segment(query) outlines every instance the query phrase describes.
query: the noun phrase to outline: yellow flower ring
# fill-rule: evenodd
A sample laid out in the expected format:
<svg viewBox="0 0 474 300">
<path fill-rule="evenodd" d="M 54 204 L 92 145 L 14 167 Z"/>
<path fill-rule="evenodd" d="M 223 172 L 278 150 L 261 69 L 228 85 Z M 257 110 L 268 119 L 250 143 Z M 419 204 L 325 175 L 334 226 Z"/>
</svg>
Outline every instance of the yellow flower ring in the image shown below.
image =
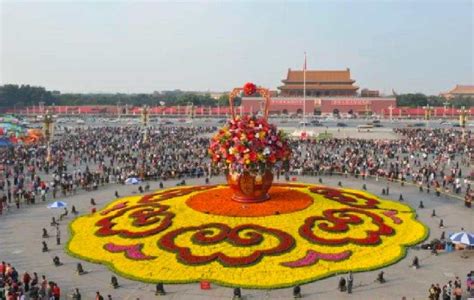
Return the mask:
<svg viewBox="0 0 474 300">
<path fill-rule="evenodd" d="M 229 200 L 229 188 L 224 185 L 171 188 L 142 196 L 125 197 L 112 202 L 99 212 L 77 218 L 70 224 L 71 238 L 66 248 L 71 255 L 90 261 L 105 264 L 122 276 L 145 282 L 186 283 L 206 280 L 224 285 L 254 288 L 280 288 L 309 282 L 343 272 L 372 270 L 395 263 L 405 256 L 407 247 L 426 239 L 428 232 L 427 228 L 415 219 L 415 212 L 407 205 L 382 199 L 362 191 L 309 184 L 276 184 L 270 189 L 271 201 L 254 204 L 241 204 Z"/>
</svg>

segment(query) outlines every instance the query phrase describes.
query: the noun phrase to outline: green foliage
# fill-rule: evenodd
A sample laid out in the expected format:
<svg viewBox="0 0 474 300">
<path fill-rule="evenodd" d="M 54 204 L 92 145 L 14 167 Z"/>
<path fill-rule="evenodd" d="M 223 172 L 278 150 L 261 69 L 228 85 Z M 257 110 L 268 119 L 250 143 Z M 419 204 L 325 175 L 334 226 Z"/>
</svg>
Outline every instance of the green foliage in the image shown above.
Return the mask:
<svg viewBox="0 0 474 300">
<path fill-rule="evenodd" d="M 42 87 L 35 87 L 27 85 L 20 85 L 22 86 L 8 84 L 0 87 L 0 106 L 5 107 L 11 107 L 15 106 L 20 107 L 38 105 L 41 101 L 46 105 L 52 105 L 53 103 L 57 105 L 110 105 L 125 104 L 138 106 L 145 105 L 155 106 L 163 104 L 169 106 L 181 105 L 183 106 L 192 104 L 196 106 L 217 106 L 218 102 L 208 94 L 190 92 L 186 92 L 179 90 L 160 92 L 155 92 L 151 94 L 125 94 L 121 93 L 111 94 L 104 93 L 98 94 L 82 94 L 51 92 Z M 221 100 L 228 105 L 228 101 Z"/>
<path fill-rule="evenodd" d="M 23 85 L 19 86 L 17 85 L 7 84 L 0 87 L 0 106 L 7 107 L 19 106 L 17 107 L 26 106 L 37 105 L 41 102 L 44 102 L 45 105 L 50 105 L 56 101 L 56 95 L 49 91 L 47 91 L 42 87 L 36 87 L 28 85 Z"/>
<path fill-rule="evenodd" d="M 467 108 L 474 107 L 474 97 L 457 97 L 448 102 L 451 103 L 452 103 L 453 106 L 457 108 L 465 107 Z"/>
<path fill-rule="evenodd" d="M 408 94 L 397 95 L 396 99 L 397 103 L 397 106 L 410 107 L 426 106 L 428 103 L 428 97 L 425 95 L 421 93 L 411 94 L 412 93 Z"/>
<path fill-rule="evenodd" d="M 446 104 L 453 107 L 458 108 L 465 106 L 466 108 L 474 106 L 474 97 L 457 97 L 449 101 L 444 98 L 440 96 L 427 96 L 421 93 L 417 93 L 415 94 L 402 94 L 396 96 L 397 106 L 408 107 L 420 107 L 428 105 L 433 106 L 443 106 Z"/>
</svg>

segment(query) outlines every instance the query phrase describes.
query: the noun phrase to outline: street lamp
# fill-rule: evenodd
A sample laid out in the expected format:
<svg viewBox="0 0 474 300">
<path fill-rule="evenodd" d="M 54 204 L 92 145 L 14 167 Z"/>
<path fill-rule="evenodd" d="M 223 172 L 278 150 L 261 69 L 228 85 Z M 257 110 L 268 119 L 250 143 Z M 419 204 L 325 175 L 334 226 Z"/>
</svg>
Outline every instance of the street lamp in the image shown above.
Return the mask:
<svg viewBox="0 0 474 300">
<path fill-rule="evenodd" d="M 144 143 L 146 143 L 148 139 L 147 130 L 148 123 L 149 119 L 149 109 L 147 105 L 144 105 L 142 109 L 142 123 L 144 131 L 143 140 Z"/>
<path fill-rule="evenodd" d="M 46 139 L 47 149 L 47 160 L 48 164 L 50 163 L 51 159 L 51 154 L 50 141 L 53 129 L 53 122 L 54 122 L 52 114 L 48 109 L 45 114 L 44 117 L 44 126 L 43 131 L 44 129 L 44 135 Z"/>
</svg>

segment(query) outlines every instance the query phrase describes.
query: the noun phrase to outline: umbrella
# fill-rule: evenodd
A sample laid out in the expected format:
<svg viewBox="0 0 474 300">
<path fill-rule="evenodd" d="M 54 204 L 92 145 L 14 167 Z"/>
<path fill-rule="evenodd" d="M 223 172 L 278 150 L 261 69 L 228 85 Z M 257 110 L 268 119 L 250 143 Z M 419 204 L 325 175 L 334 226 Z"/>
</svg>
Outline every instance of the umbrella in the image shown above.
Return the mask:
<svg viewBox="0 0 474 300">
<path fill-rule="evenodd" d="M 131 185 L 135 185 L 140 183 L 140 180 L 135 177 L 129 177 L 131 178 L 127 178 L 125 181 L 125 184 Z"/>
<path fill-rule="evenodd" d="M 473 246 L 474 244 L 474 234 L 465 232 L 459 232 L 452 234 L 450 237 L 451 241 L 455 244 L 464 244 L 469 246 Z"/>
<path fill-rule="evenodd" d="M 63 208 L 67 207 L 67 203 L 62 201 L 56 201 L 48 205 L 48 208 L 52 209 L 59 208 Z"/>
</svg>

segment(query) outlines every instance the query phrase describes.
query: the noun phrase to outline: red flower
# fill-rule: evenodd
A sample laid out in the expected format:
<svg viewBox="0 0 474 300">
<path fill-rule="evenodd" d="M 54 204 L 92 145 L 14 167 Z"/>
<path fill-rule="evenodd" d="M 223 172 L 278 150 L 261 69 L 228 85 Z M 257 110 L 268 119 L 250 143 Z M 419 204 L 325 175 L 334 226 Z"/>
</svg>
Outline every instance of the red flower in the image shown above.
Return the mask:
<svg viewBox="0 0 474 300">
<path fill-rule="evenodd" d="M 247 96 L 253 95 L 256 91 L 256 85 L 250 82 L 249 82 L 245 84 L 243 88 L 244 94 Z"/>
</svg>

